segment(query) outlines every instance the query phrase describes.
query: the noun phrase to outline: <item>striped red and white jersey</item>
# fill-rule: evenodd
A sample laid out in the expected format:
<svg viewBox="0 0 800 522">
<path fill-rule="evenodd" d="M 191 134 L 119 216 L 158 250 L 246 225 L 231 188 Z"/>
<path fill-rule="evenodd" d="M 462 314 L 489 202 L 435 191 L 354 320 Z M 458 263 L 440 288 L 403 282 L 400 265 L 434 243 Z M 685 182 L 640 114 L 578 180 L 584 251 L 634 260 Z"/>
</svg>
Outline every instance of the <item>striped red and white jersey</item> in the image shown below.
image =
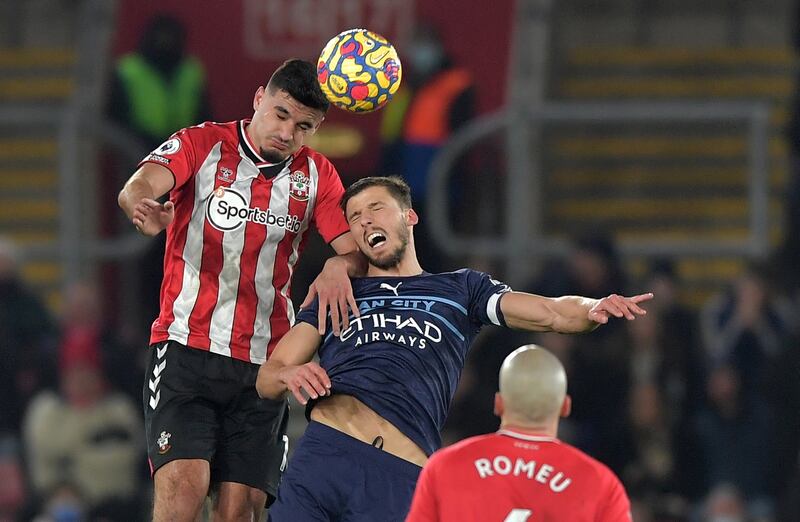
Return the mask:
<svg viewBox="0 0 800 522">
<path fill-rule="evenodd" d="M 175 207 L 175 218 L 167 228 L 164 273 L 160 296 L 160 314 L 152 326 L 150 343 L 173 340 L 191 347 L 261 365 L 294 322 L 294 311 L 289 297 L 292 272 L 304 245 L 308 230 L 314 226 L 327 243 L 350 230 L 338 205 L 344 189 L 337 172 L 326 157 L 304 146 L 284 162 L 274 165 L 263 160 L 244 132 L 249 120 L 227 123 L 206 123 L 179 131 L 143 160 L 164 166 L 173 173 L 176 182 L 169 196 Z"/>
</svg>

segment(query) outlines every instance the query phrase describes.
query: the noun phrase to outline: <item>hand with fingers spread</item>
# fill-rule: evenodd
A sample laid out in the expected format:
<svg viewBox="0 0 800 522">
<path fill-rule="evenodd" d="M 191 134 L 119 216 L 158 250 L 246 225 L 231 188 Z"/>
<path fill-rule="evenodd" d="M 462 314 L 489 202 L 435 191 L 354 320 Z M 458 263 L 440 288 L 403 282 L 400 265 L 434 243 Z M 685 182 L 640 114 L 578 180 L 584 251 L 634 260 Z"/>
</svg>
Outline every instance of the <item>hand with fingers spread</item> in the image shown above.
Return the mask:
<svg viewBox="0 0 800 522">
<path fill-rule="evenodd" d="M 331 382 L 326 371 L 315 362 L 310 362 L 300 365 L 294 365 L 284 366 L 278 373 L 278 379 L 294 396 L 300 404 L 305 405 L 309 399 L 316 399 L 322 396 L 326 396 L 330 394 Z"/>
<path fill-rule="evenodd" d="M 322 271 L 310 286 L 308 293 L 300 308 L 305 308 L 313 302 L 314 296 L 318 297 L 319 302 L 318 315 L 319 335 L 325 335 L 327 314 L 330 310 L 333 334 L 338 337 L 341 332 L 349 327 L 349 321 L 348 308 L 356 316 L 360 315 L 358 308 L 355 301 L 346 263 L 342 258 L 337 256 L 327 260 Z"/>
<path fill-rule="evenodd" d="M 155 200 L 147 198 L 143 198 L 134 207 L 131 221 L 139 232 L 147 236 L 154 236 L 158 234 L 168 226 L 174 220 L 174 205 L 170 200 L 163 204 Z"/>
<path fill-rule="evenodd" d="M 630 297 L 626 297 L 614 294 L 599 300 L 588 312 L 588 318 L 596 323 L 605 324 L 609 321 L 610 317 L 624 318 L 628 320 L 633 320 L 638 316 L 644 315 L 648 312 L 638 304 L 653 298 L 653 293 L 646 293 Z"/>
</svg>

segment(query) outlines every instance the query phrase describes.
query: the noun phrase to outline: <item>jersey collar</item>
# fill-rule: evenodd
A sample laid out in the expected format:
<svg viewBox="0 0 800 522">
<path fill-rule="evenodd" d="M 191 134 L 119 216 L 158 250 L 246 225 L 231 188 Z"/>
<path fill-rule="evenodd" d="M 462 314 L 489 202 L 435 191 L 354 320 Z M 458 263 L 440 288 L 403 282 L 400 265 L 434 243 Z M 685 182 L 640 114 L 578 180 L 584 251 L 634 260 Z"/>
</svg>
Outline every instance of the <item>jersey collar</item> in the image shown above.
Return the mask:
<svg viewBox="0 0 800 522">
<path fill-rule="evenodd" d="M 237 128 L 238 135 L 240 144 L 245 156 L 249 158 L 266 178 L 270 178 L 276 176 L 286 167 L 291 164 L 293 156 L 290 156 L 285 160 L 278 163 L 270 163 L 261 157 L 256 147 L 252 144 L 248 135 L 245 129 L 250 120 L 244 119 L 239 121 Z"/>
<path fill-rule="evenodd" d="M 556 438 L 548 436 L 538 435 L 534 435 L 523 433 L 508 429 L 501 429 L 496 432 L 497 436 L 498 435 L 506 436 L 522 440 L 533 442 L 551 442 L 559 444 L 562 442 Z"/>
</svg>

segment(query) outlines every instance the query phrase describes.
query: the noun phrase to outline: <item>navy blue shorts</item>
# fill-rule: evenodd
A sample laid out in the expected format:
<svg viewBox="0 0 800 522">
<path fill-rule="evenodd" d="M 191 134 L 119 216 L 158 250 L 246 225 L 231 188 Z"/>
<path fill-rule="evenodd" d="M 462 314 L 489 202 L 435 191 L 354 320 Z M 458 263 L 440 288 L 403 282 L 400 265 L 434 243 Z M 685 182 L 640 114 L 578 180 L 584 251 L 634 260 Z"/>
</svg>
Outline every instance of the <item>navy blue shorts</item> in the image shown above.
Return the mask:
<svg viewBox="0 0 800 522">
<path fill-rule="evenodd" d="M 409 509 L 421 467 L 358 440 L 346 434 L 320 423 L 312 421 L 301 438 L 289 462 L 278 491 L 278 498 L 269 510 L 269 522 L 335 521 L 340 522 L 404 522 Z"/>
</svg>

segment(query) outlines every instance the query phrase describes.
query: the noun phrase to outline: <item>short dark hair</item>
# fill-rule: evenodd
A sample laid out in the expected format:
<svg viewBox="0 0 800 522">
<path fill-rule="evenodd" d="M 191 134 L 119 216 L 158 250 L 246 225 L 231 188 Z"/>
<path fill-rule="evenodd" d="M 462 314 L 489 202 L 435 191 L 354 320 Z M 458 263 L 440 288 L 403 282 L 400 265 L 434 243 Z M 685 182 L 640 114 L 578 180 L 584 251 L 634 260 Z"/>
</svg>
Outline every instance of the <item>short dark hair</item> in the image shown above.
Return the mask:
<svg viewBox="0 0 800 522">
<path fill-rule="evenodd" d="M 272 75 L 267 84 L 267 89 L 272 93 L 279 89 L 285 91 L 296 100 L 306 106 L 326 113 L 330 105 L 329 101 L 322 91 L 319 85 L 314 65 L 307 61 L 296 59 L 291 59 L 284 62 Z"/>
<path fill-rule="evenodd" d="M 340 204 L 342 211 L 346 212 L 346 207 L 347 203 L 352 197 L 369 188 L 377 186 L 385 187 L 396 201 L 400 204 L 401 208 L 406 209 L 411 208 L 411 191 L 409 186 L 401 177 L 395 176 L 381 177 L 375 176 L 360 179 L 349 186 L 343 195 Z"/>
</svg>

